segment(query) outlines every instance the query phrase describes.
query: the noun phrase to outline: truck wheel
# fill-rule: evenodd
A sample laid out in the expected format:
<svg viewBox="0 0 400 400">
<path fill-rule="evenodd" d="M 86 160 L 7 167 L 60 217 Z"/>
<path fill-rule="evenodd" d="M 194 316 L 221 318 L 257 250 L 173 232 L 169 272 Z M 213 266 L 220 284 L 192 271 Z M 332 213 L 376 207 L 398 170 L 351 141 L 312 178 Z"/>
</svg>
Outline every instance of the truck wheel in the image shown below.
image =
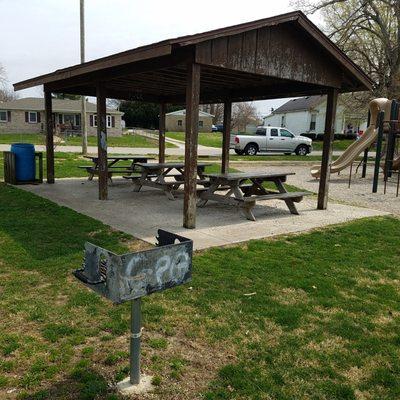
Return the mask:
<svg viewBox="0 0 400 400">
<path fill-rule="evenodd" d="M 257 154 L 258 150 L 258 149 L 257 145 L 250 143 L 245 147 L 244 152 L 246 155 L 255 156 Z"/>
<path fill-rule="evenodd" d="M 243 155 L 243 151 L 241 150 L 235 150 L 237 149 L 234 150 L 237 155 Z"/>
<path fill-rule="evenodd" d="M 295 151 L 296 155 L 301 156 L 306 156 L 309 152 L 309 150 L 307 146 L 305 145 L 299 145 L 296 149 Z"/>
</svg>

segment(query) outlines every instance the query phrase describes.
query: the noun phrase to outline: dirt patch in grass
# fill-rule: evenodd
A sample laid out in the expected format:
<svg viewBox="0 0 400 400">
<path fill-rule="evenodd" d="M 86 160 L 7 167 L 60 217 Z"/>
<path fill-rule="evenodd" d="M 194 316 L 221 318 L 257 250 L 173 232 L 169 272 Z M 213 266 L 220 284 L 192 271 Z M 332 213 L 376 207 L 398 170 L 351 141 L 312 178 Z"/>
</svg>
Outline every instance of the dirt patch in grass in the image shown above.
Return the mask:
<svg viewBox="0 0 400 400">
<path fill-rule="evenodd" d="M 282 304 L 287 305 L 292 305 L 300 303 L 307 303 L 309 299 L 308 300 L 308 295 L 303 289 L 287 288 L 281 288 L 278 293 L 276 293 L 273 297 L 273 299 Z"/>
</svg>

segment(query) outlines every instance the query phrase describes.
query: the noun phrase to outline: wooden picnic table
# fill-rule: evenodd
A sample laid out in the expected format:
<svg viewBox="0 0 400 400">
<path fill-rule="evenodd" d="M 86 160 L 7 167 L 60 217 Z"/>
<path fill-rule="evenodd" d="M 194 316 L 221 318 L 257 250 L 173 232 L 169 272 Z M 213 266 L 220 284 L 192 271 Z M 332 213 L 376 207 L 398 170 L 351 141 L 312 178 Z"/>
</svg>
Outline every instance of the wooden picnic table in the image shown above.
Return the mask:
<svg viewBox="0 0 400 400">
<path fill-rule="evenodd" d="M 148 160 L 153 160 L 155 157 L 150 157 L 139 155 L 116 155 L 112 156 L 108 156 L 107 159 L 108 177 L 111 181 L 113 173 L 118 173 L 127 175 L 133 172 L 135 163 L 147 163 Z M 99 160 L 97 155 L 87 155 L 83 157 L 92 160 L 93 165 L 79 166 L 79 168 L 85 169 L 89 175 L 89 180 L 93 179 L 94 175 L 98 175 L 98 169 Z M 115 165 L 122 161 L 130 161 L 130 166 L 122 165 Z"/>
<path fill-rule="evenodd" d="M 143 185 L 162 190 L 171 201 L 175 199 L 173 192 L 177 190 L 180 186 L 184 184 L 185 168 L 185 164 L 181 162 L 153 163 L 143 163 L 137 162 L 134 167 L 140 171 L 140 176 L 123 176 L 127 179 L 131 179 L 134 185 L 134 191 L 139 192 Z M 211 165 L 207 163 L 197 163 L 197 172 L 198 178 L 197 183 L 206 186 L 210 180 L 204 178 L 204 173 L 206 166 Z M 175 169 L 176 173 L 172 173 Z"/>
<path fill-rule="evenodd" d="M 288 192 L 284 185 L 289 175 L 294 175 L 294 173 L 278 173 L 270 174 L 262 172 L 243 172 L 239 173 L 235 173 L 219 174 L 215 173 L 209 174 L 204 174 L 204 178 L 209 178 L 210 182 L 208 187 L 203 189 L 198 189 L 198 198 L 199 196 L 198 207 L 204 207 L 208 201 L 211 200 L 230 205 L 237 205 L 248 220 L 256 221 L 252 210 L 258 200 L 267 200 L 278 199 L 284 201 L 292 214 L 299 214 L 294 203 L 299 202 L 309 193 L 305 192 Z M 264 187 L 264 182 L 273 182 L 277 190 L 269 190 Z M 215 193 L 222 190 L 225 193 Z"/>
</svg>

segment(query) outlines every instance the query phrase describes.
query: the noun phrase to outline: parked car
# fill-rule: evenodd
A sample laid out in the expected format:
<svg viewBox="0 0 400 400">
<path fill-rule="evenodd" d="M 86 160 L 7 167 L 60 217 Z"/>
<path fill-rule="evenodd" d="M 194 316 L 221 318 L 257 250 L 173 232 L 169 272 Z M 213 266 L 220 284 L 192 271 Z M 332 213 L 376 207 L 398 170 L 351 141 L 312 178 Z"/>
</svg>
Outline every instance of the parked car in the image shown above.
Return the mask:
<svg viewBox="0 0 400 400">
<path fill-rule="evenodd" d="M 212 127 L 212 132 L 218 132 L 217 126 L 213 124 Z"/>
<path fill-rule="evenodd" d="M 231 137 L 230 148 L 235 150 L 236 153 L 240 155 L 255 155 L 259 152 L 268 152 L 283 153 L 288 155 L 293 154 L 305 156 L 312 151 L 312 140 L 302 136 L 297 136 L 285 128 L 265 126 L 258 127 L 255 135 L 238 135 Z"/>
<path fill-rule="evenodd" d="M 218 124 L 214 125 L 216 126 L 216 131 L 219 132 L 223 132 L 224 126 L 223 128 L 223 124 Z"/>
</svg>

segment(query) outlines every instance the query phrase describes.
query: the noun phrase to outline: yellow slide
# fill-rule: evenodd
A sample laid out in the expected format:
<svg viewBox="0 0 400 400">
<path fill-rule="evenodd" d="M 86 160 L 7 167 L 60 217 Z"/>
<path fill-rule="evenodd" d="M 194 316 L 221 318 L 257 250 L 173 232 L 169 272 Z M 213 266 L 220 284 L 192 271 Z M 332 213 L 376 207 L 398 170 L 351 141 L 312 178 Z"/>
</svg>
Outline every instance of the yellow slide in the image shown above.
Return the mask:
<svg viewBox="0 0 400 400">
<path fill-rule="evenodd" d="M 395 170 L 399 170 L 400 168 L 400 156 L 398 157 L 393 160 L 392 169 Z"/>
<path fill-rule="evenodd" d="M 385 113 L 385 120 L 390 118 L 391 100 L 384 98 L 380 98 L 370 101 L 369 107 L 371 116 L 370 120 L 370 124 L 360 139 L 351 144 L 338 159 L 331 163 L 331 173 L 339 172 L 349 166 L 361 153 L 372 145 L 377 140 L 377 133 L 376 124 L 378 113 L 383 110 Z M 311 175 L 316 178 L 320 178 L 320 164 L 311 168 Z"/>
</svg>

